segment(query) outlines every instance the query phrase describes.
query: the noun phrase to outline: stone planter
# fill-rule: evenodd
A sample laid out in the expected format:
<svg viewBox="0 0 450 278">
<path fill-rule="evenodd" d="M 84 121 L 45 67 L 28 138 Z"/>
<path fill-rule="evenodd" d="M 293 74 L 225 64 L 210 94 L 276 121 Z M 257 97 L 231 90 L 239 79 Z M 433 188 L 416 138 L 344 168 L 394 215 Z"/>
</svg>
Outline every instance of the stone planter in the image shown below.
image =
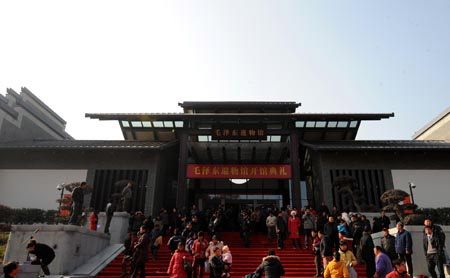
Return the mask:
<svg viewBox="0 0 450 278">
<path fill-rule="evenodd" d="M 423 248 L 423 234 L 424 226 L 417 226 L 405 225 L 405 229 L 411 233 L 413 244 L 413 250 L 412 261 L 414 268 L 414 276 L 417 276 L 421 274 L 431 277 L 432 276 L 428 273 L 427 266 L 425 256 Z M 450 242 L 450 226 L 441 226 L 446 236 L 446 246 L 447 252 L 449 252 Z M 381 239 L 384 233 L 380 232 L 378 233 L 372 234 L 372 236 L 375 246 L 381 245 Z M 391 235 L 396 236 L 397 232 L 397 228 L 391 228 L 389 231 Z M 438 273 L 437 267 L 436 272 Z"/>
<path fill-rule="evenodd" d="M 56 256 L 52 263 L 48 266 L 52 275 L 64 275 L 68 274 L 76 268 L 84 263 L 108 246 L 109 246 L 110 236 L 102 233 L 90 231 L 86 228 L 77 226 L 59 224 L 61 225 L 16 225 L 12 226 L 12 230 L 9 238 L 5 256 L 5 262 L 13 261 L 25 262 L 27 257 L 26 243 L 33 235 L 38 242 L 46 244 L 54 249 Z M 35 234 L 33 232 L 39 228 L 39 232 Z"/>
</svg>

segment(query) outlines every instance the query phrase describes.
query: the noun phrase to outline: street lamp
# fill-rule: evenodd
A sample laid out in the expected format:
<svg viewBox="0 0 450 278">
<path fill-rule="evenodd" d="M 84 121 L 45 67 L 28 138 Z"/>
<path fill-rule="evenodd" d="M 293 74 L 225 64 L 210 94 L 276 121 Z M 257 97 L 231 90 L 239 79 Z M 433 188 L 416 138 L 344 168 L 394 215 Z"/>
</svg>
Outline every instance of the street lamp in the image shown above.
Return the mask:
<svg viewBox="0 0 450 278">
<path fill-rule="evenodd" d="M 414 202 L 413 191 L 414 190 L 411 190 L 416 188 L 416 185 L 412 182 L 408 182 L 409 187 L 410 191 L 411 200 L 412 204 L 416 203 Z"/>
</svg>

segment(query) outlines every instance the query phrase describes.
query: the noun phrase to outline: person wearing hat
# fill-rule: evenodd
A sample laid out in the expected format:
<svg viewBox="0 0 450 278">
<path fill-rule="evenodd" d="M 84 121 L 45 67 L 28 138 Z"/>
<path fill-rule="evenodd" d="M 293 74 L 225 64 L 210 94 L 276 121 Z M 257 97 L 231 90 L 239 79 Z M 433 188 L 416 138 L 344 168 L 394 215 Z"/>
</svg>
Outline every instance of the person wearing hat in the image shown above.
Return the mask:
<svg viewBox="0 0 450 278">
<path fill-rule="evenodd" d="M 410 233 L 404 229 L 404 225 L 402 222 L 398 222 L 396 227 L 397 227 L 398 232 L 395 241 L 395 248 L 399 258 L 405 261 L 406 261 L 407 266 L 409 275 L 413 278 L 413 268 L 412 259 L 413 245 L 412 238 Z"/>
<path fill-rule="evenodd" d="M 357 260 L 355 256 L 352 251 L 348 250 L 348 245 L 346 241 L 340 241 L 340 247 L 339 251 L 341 259 L 345 264 L 349 273 L 349 277 L 352 278 L 356 278 L 357 274 L 354 268 L 357 264 Z"/>
<path fill-rule="evenodd" d="M 398 256 L 395 250 L 395 237 L 391 235 L 390 236 L 389 229 L 387 228 L 383 228 L 383 237 L 381 240 L 381 246 L 385 251 L 385 253 L 390 259 L 392 261 L 398 258 Z"/>
<path fill-rule="evenodd" d="M 33 254 L 36 258 L 30 263 L 33 264 L 41 265 L 42 271 L 43 271 L 45 275 L 50 275 L 50 272 L 48 266 L 54 259 L 55 257 L 55 253 L 53 249 L 47 245 L 42 243 L 38 243 L 33 239 L 27 244 L 26 248 L 29 254 Z"/>
<path fill-rule="evenodd" d="M 289 238 L 291 239 L 292 243 L 294 249 L 296 249 L 296 241 L 299 248 L 300 249 L 302 248 L 300 238 L 299 231 L 301 224 L 299 217 L 297 217 L 297 213 L 294 209 L 292 212 L 291 210 L 291 215 L 289 218 L 288 222 L 288 226 Z"/>
</svg>

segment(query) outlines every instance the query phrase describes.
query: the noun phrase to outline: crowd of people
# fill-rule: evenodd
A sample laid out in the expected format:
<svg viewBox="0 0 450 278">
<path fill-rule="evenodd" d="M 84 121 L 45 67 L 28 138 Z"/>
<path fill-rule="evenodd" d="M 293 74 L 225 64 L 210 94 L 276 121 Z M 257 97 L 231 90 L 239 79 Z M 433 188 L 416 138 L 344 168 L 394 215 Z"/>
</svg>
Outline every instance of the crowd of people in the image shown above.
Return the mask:
<svg viewBox="0 0 450 278">
<path fill-rule="evenodd" d="M 269 243 L 272 242 L 279 249 L 284 249 L 286 241 L 295 249 L 308 249 L 312 251 L 316 268 L 315 277 L 335 278 L 340 277 L 357 278 L 356 265 L 364 265 L 367 277 L 386 278 L 406 278 L 413 275 L 412 257 L 413 253 L 413 244 L 411 235 L 404 227 L 403 223 L 398 222 L 396 226 L 398 231 L 395 237 L 389 234 L 391 221 L 382 210 L 379 217 L 374 218 L 372 223 L 363 215 L 346 211 L 341 212 L 335 207 L 330 211 L 323 202 L 317 209 L 307 206 L 300 209 L 288 207 L 262 206 L 255 209 L 219 206 L 213 209 L 200 210 L 194 205 L 189 209 L 178 210 L 174 207 L 170 212 L 163 207 L 158 215 L 146 217 L 140 210 L 130 216 L 128 236 L 124 242 L 125 252 L 122 262 L 122 277 L 128 276 L 127 269 L 130 265 L 130 278 L 145 277 L 145 267 L 150 253 L 153 261 L 158 260 L 158 249 L 168 247 L 172 256 L 166 273 L 174 277 L 202 277 L 206 271 L 210 277 L 230 277 L 232 262 L 231 250 L 221 239 L 221 231 L 240 231 L 243 247 L 250 247 L 249 237 L 253 234 L 265 234 Z M 438 268 L 440 278 L 444 277 L 444 263 L 445 235 L 440 227 L 427 219 L 424 224 L 423 247 L 427 262 L 429 272 L 433 278 L 437 278 L 436 268 Z M 281 261 L 274 250 L 269 250 L 268 254 L 250 277 L 260 277 L 264 272 L 266 277 L 281 277 L 284 273 Z M 48 266 L 54 258 L 54 253 L 51 248 L 32 240 L 27 247 L 29 254 L 35 254 L 34 262 L 40 264 L 44 273 L 49 276 Z M 6 277 L 13 277 L 18 270 L 13 263 L 5 265 Z M 375 246 L 370 234 L 382 231 L 384 236 L 379 246 Z M 89 228 L 96 229 L 98 217 L 94 211 Z M 163 237 L 169 237 L 167 245 L 163 247 Z M 130 206 L 127 200 L 124 206 Z M 204 238 L 207 234 L 209 242 Z M 74 213 L 80 212 L 75 208 Z"/>
<path fill-rule="evenodd" d="M 250 247 L 250 234 L 261 233 L 267 234 L 267 239 L 280 249 L 284 248 L 287 240 L 294 249 L 300 248 L 309 249 L 314 253 L 316 268 L 316 277 L 345 277 L 356 278 L 355 265 L 364 265 L 367 277 L 383 278 L 394 271 L 407 267 L 408 272 L 401 273 L 402 278 L 413 275 L 412 255 L 412 241 L 411 236 L 402 223 L 397 223 L 397 233 L 395 237 L 389 234 L 390 220 L 383 211 L 372 223 L 363 215 L 346 211 L 340 212 L 334 207 L 331 211 L 323 204 L 316 210 L 308 206 L 299 210 L 288 206 L 280 209 L 274 206 L 260 207 L 254 210 L 248 208 L 240 209 L 233 219 L 233 212 L 223 206 L 201 211 L 194 205 L 188 210 L 178 211 L 174 209 L 169 213 L 165 208 L 155 217 L 146 217 L 140 212 L 135 213 L 130 220 L 131 232 L 142 225 L 149 234 L 149 247 L 153 256 L 153 260 L 157 260 L 157 251 L 160 247 L 163 235 L 171 235 L 167 245 L 173 255 L 168 272 L 175 277 L 203 277 L 206 265 L 211 277 L 229 277 L 232 262 L 230 250 L 221 240 L 221 231 L 239 229 L 243 246 Z M 437 278 L 435 267 L 439 270 L 440 277 L 443 277 L 445 235 L 440 227 L 427 219 L 424 224 L 424 249 L 431 276 Z M 264 263 L 271 265 L 268 261 L 281 260 L 271 252 L 260 267 L 252 274 L 257 275 L 264 270 Z M 384 236 L 379 246 L 374 245 L 371 234 L 381 230 Z M 212 241 L 207 242 L 203 231 L 207 231 Z M 126 244 L 128 250 L 134 245 Z M 130 232 L 130 242 L 133 236 Z"/>
</svg>

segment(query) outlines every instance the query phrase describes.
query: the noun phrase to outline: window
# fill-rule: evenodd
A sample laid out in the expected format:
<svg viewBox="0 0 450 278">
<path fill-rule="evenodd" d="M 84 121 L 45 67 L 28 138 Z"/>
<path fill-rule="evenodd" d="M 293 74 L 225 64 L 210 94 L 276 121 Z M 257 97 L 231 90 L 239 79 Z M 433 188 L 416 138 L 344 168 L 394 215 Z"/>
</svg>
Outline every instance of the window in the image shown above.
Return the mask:
<svg viewBox="0 0 450 278">
<path fill-rule="evenodd" d="M 306 127 L 309 128 L 314 128 L 315 124 L 315 122 L 313 121 L 310 121 L 306 122 Z"/>
<path fill-rule="evenodd" d="M 164 121 L 164 126 L 167 128 L 173 128 L 174 126 L 172 121 Z"/>
<path fill-rule="evenodd" d="M 164 127 L 163 122 L 161 121 L 153 121 L 153 126 L 156 128 L 160 128 Z"/>
<path fill-rule="evenodd" d="M 175 121 L 175 127 L 178 128 L 183 128 L 183 121 Z"/>
<path fill-rule="evenodd" d="M 339 121 L 337 127 L 340 128 L 346 128 L 348 124 L 348 122 L 346 121 Z"/>
<path fill-rule="evenodd" d="M 326 122 L 324 121 L 318 121 L 317 120 L 316 125 L 315 127 L 318 128 L 325 128 L 326 126 Z"/>
<path fill-rule="evenodd" d="M 352 128 L 356 128 L 358 123 L 358 121 L 351 121 L 350 124 L 350 126 L 348 127 Z"/>
<path fill-rule="evenodd" d="M 305 122 L 303 121 L 296 121 L 295 123 L 295 127 L 298 128 L 303 128 L 305 124 Z"/>
<path fill-rule="evenodd" d="M 130 127 L 130 125 L 128 121 L 121 121 L 123 127 Z"/>
<path fill-rule="evenodd" d="M 142 127 L 142 125 L 141 121 L 132 121 L 131 123 L 132 127 Z"/>
<path fill-rule="evenodd" d="M 271 138 L 271 140 L 269 141 L 274 142 L 281 142 L 281 136 L 279 135 L 274 135 L 270 136 Z"/>
<path fill-rule="evenodd" d="M 151 127 L 151 122 L 149 121 L 143 121 L 142 123 L 143 127 Z"/>
<path fill-rule="evenodd" d="M 332 121 L 328 122 L 328 128 L 336 128 L 337 126 L 337 121 Z"/>
</svg>

